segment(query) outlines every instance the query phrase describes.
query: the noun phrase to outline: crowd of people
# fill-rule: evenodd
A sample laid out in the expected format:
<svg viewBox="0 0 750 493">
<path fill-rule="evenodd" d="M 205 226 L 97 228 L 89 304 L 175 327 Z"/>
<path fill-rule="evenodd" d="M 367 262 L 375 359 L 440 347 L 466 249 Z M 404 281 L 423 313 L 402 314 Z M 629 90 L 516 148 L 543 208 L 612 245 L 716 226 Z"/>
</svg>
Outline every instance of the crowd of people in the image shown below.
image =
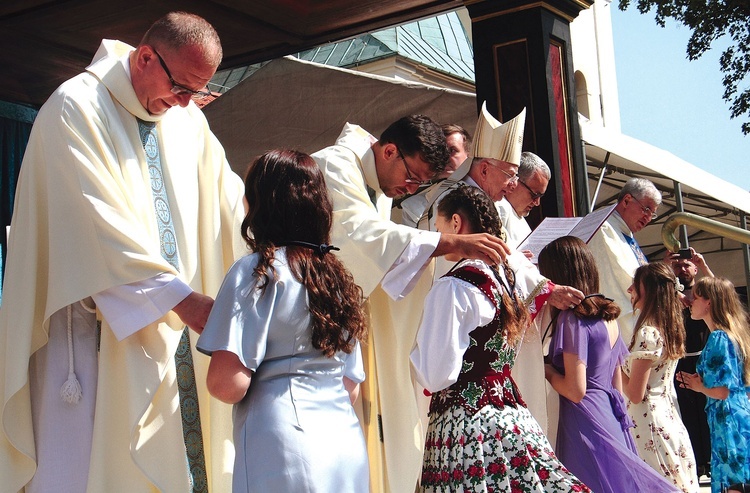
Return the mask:
<svg viewBox="0 0 750 493">
<path fill-rule="evenodd" d="M 611 214 L 588 243 L 569 235 L 550 242 L 537 257 L 517 248 L 531 230 L 525 219 L 544 195 L 553 173 L 540 157 L 522 150 L 526 110 L 502 124 L 483 106 L 474 132 L 421 115 L 403 116 L 377 137 L 348 122 L 334 144 L 313 154 L 276 148 L 255 159 L 243 181 L 231 171 L 222 148 L 193 99 L 209 96 L 208 84 L 223 56 L 214 27 L 196 15 L 175 11 L 156 21 L 136 47 L 105 39 L 85 72 L 61 85 L 41 109 L 31 135 L 18 181 L 0 316 L 0 478 L 0 491 L 54 492 L 270 492 L 532 491 L 537 492 L 698 492 L 700 476 L 711 476 L 711 492 L 742 491 L 750 476 L 750 319 L 730 281 L 715 277 L 697 251 L 649 262 L 633 236 L 656 218 L 662 195 L 650 180 L 630 179 L 623 187 Z M 548 403 L 546 384 L 560 397 Z"/>
</svg>

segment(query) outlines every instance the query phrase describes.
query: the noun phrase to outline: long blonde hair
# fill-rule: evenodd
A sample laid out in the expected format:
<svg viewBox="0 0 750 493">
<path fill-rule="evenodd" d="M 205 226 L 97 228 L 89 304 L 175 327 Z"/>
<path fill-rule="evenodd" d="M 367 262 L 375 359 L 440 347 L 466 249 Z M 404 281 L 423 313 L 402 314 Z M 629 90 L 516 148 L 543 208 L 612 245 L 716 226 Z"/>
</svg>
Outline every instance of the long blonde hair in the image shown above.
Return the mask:
<svg viewBox="0 0 750 493">
<path fill-rule="evenodd" d="M 710 303 L 710 316 L 715 325 L 726 333 L 739 349 L 742 358 L 743 372 L 743 380 L 746 385 L 750 384 L 750 317 L 741 302 L 733 284 L 725 278 L 704 277 L 697 281 L 693 289 L 693 295 L 708 299 Z"/>
</svg>

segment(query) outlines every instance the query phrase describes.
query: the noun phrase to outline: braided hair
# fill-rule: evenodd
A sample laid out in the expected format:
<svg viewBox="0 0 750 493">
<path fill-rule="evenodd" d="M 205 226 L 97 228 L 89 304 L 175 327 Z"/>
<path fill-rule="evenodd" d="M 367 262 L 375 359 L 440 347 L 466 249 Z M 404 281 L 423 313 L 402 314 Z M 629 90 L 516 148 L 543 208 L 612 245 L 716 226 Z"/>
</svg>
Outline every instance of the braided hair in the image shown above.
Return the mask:
<svg viewBox="0 0 750 493">
<path fill-rule="evenodd" d="M 487 233 L 500 238 L 502 233 L 501 224 L 496 206 L 488 196 L 479 188 L 460 183 L 458 188 L 453 189 L 444 197 L 440 201 L 437 208 L 438 214 L 448 219 L 454 214 L 459 214 L 463 220 L 467 222 L 473 233 Z"/>
<path fill-rule="evenodd" d="M 439 215 L 447 220 L 457 213 L 468 225 L 471 233 L 487 233 L 500 238 L 502 234 L 502 227 L 496 206 L 486 193 L 477 187 L 463 185 L 450 191 L 439 203 L 437 209 Z M 510 288 L 510 294 L 501 289 L 501 314 L 503 321 L 504 335 L 510 344 L 515 345 L 519 340 L 530 319 L 527 309 L 514 289 L 515 281 L 515 276 L 505 260 L 502 266 Z M 492 267 L 498 277 L 499 273 Z"/>
</svg>

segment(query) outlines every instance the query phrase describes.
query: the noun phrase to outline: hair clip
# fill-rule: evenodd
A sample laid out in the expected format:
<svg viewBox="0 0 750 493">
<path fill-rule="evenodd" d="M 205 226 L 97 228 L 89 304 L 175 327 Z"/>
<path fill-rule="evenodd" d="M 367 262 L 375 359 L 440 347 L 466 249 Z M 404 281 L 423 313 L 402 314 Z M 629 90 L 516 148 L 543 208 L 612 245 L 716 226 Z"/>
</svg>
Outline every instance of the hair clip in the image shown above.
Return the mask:
<svg viewBox="0 0 750 493">
<path fill-rule="evenodd" d="M 333 250 L 338 251 L 341 249 L 332 245 L 324 244 L 315 244 L 307 242 L 293 240 L 278 244 L 278 246 L 298 246 L 310 249 L 322 255 L 326 254 Z"/>
<path fill-rule="evenodd" d="M 607 297 L 601 293 L 591 293 L 593 294 L 585 295 L 584 298 L 585 299 L 596 297 L 601 297 L 608 301 L 612 302 L 615 301 L 611 298 Z"/>
<path fill-rule="evenodd" d="M 678 277 L 676 277 L 674 278 L 675 290 L 680 293 L 684 292 L 685 287 L 684 286 L 680 281 Z"/>
</svg>

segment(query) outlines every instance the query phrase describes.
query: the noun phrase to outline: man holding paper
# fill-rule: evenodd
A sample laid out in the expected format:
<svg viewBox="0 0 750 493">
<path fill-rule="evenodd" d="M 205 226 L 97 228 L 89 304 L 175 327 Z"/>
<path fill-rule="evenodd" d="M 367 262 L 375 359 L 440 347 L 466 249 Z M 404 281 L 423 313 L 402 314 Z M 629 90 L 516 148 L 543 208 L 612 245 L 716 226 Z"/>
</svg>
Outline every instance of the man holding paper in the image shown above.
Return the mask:
<svg viewBox="0 0 750 493">
<path fill-rule="evenodd" d="M 632 307 L 627 289 L 631 285 L 635 269 L 649 262 L 633 236 L 657 217 L 657 210 L 662 200 L 661 194 L 651 181 L 639 178 L 631 178 L 623 187 L 618 196 L 618 201 L 613 212 L 589 242 L 589 246 L 596 260 L 600 276 L 600 287 L 603 294 L 614 299 L 621 308 L 621 313 L 618 322 L 622 338 L 628 345 L 632 339 L 634 320 Z"/>
</svg>

